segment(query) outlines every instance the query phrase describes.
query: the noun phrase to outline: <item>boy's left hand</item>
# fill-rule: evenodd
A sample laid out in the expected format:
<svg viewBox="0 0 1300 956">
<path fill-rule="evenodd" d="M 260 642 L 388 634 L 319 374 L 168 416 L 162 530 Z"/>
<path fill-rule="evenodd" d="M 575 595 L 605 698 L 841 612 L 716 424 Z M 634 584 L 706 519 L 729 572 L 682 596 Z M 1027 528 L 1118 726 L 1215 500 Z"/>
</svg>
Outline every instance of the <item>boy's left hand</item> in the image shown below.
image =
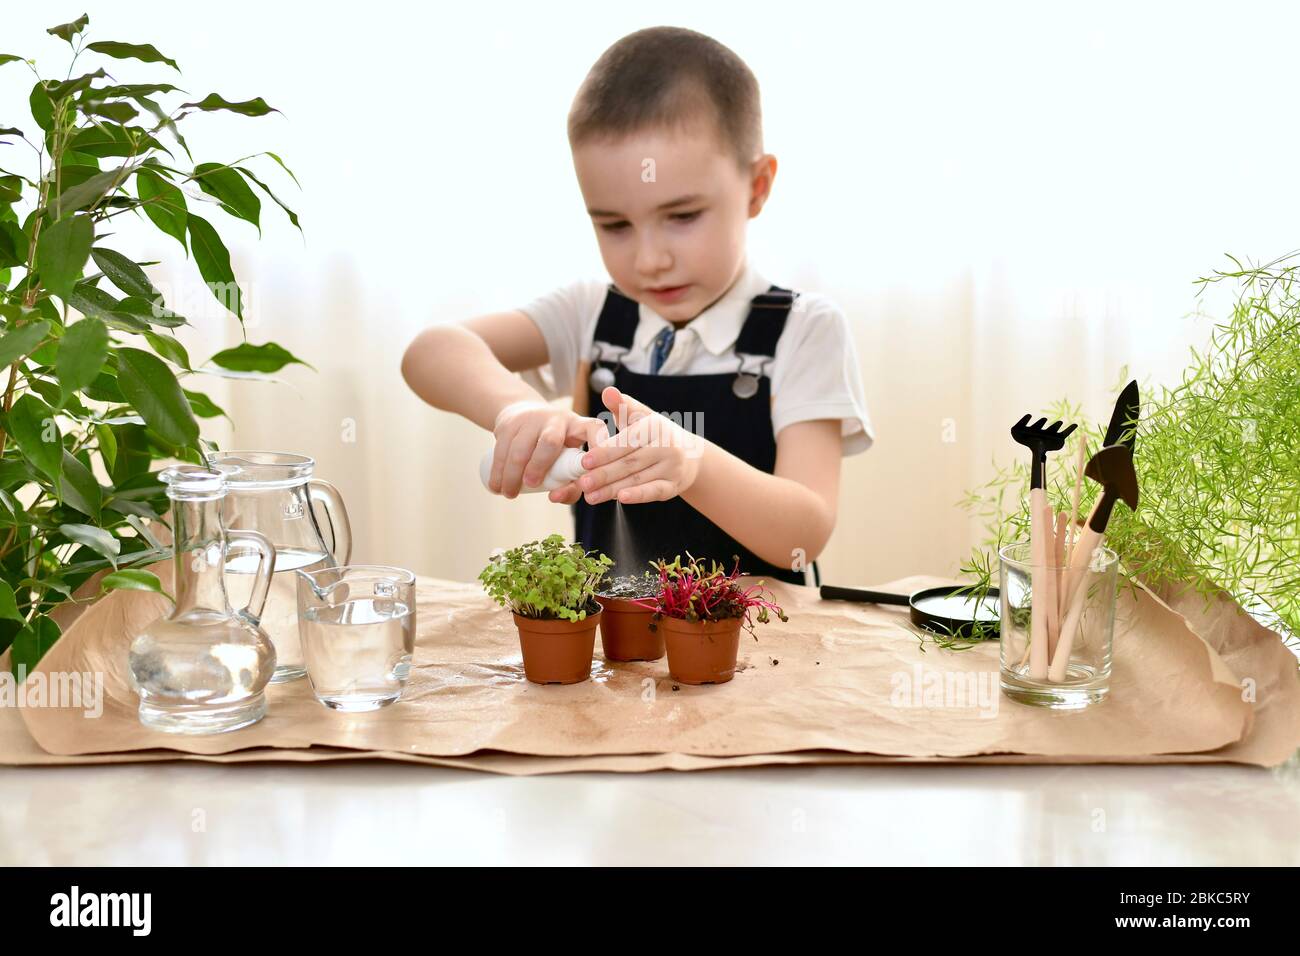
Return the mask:
<svg viewBox="0 0 1300 956">
<path fill-rule="evenodd" d="M 591 448 L 581 463 L 589 470 L 580 479 L 550 492 L 550 501 L 572 503 L 581 495 L 590 505 L 613 499 L 629 504 L 671 499 L 685 492 L 695 482 L 698 472 L 705 440 L 612 386 L 602 392 L 602 401 L 623 428 L 614 435 L 600 438 L 597 446 Z"/>
</svg>

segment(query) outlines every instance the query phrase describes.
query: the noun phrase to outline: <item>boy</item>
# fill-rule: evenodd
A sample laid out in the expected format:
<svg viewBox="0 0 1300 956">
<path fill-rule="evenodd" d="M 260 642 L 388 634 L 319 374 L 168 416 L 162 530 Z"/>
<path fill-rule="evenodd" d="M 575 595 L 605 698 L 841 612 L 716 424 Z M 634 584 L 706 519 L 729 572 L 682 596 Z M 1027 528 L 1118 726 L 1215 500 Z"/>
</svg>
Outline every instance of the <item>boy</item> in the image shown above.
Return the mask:
<svg viewBox="0 0 1300 956">
<path fill-rule="evenodd" d="M 490 488 L 508 498 L 540 484 L 564 448 L 588 445 L 584 476 L 550 492 L 550 501 L 574 505 L 576 541 L 617 558 L 619 574 L 642 570 L 647 559 L 690 554 L 731 566 L 735 554 L 744 573 L 799 583 L 830 537 L 836 518 L 841 456 L 864 451 L 872 441 L 853 344 L 844 317 L 826 297 L 793 293 L 770 284 L 745 261 L 746 230 L 769 196 L 778 163 L 763 151 L 758 83 L 742 60 L 715 40 L 689 30 L 661 26 L 628 35 L 602 54 L 579 90 L 567 121 L 575 171 L 612 285 L 592 281 L 569 284 L 519 309 L 425 330 L 410 345 L 401 364 L 405 380 L 422 399 L 493 430 L 496 440 Z M 575 396 L 572 410 L 547 403 L 555 393 Z M 623 534 L 630 534 L 635 561 L 624 562 Z M 549 363 L 554 382 L 547 384 L 535 372 Z M 612 424 L 588 416 L 606 409 Z"/>
</svg>

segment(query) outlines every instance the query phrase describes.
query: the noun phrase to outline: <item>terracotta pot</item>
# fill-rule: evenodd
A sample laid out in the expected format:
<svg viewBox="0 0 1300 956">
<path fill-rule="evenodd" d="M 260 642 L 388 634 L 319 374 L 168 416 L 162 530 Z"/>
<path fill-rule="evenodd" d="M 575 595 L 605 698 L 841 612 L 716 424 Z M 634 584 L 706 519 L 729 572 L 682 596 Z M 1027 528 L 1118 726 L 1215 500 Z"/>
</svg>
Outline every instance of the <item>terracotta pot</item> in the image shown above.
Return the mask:
<svg viewBox="0 0 1300 956">
<path fill-rule="evenodd" d="M 651 661 L 661 659 L 666 652 L 662 631 L 651 631 L 649 627 L 654 611 L 638 606 L 633 600 L 596 596 L 603 609 L 600 625 L 601 638 L 605 659 L 611 661 Z"/>
<path fill-rule="evenodd" d="M 734 678 L 742 619 L 738 618 L 717 622 L 689 622 L 685 620 L 665 617 L 658 620 L 657 625 L 664 635 L 670 675 L 681 683 L 694 685 L 727 682 Z"/>
<path fill-rule="evenodd" d="M 593 659 L 595 632 L 603 612 L 597 611 L 578 621 L 534 619 L 513 614 L 518 629 L 526 678 L 530 681 L 539 684 L 573 684 L 589 678 Z"/>
</svg>

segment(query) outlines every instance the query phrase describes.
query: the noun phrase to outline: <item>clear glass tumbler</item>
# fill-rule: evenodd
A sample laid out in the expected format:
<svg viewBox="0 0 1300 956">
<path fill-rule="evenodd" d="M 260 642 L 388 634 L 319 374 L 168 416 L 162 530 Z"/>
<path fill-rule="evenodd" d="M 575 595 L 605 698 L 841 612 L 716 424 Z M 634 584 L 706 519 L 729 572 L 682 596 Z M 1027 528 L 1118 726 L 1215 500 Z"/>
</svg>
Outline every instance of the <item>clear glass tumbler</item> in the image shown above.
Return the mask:
<svg viewBox="0 0 1300 956">
<path fill-rule="evenodd" d="M 402 568 L 372 565 L 355 565 L 297 572 L 298 628 L 308 679 L 318 699 L 328 708 L 350 712 L 373 711 L 398 700 L 408 679 L 414 646 L 416 621 L 415 574 Z"/>
<path fill-rule="evenodd" d="M 1000 629 L 1001 689 L 1010 700 L 1055 709 L 1080 709 L 1104 700 L 1109 690 L 1117 584 L 1117 553 L 1105 547 L 1097 548 L 1082 575 L 1072 580 L 1068 569 L 1054 565 L 1035 567 L 1030 543 L 1022 542 L 1003 547 L 1000 552 L 1001 625 Z M 1056 611 L 1042 618 L 1042 652 L 1036 656 L 1032 650 L 1034 628 L 1033 583 L 1035 574 L 1050 576 L 1051 587 L 1040 586 L 1040 591 L 1057 597 Z"/>
</svg>

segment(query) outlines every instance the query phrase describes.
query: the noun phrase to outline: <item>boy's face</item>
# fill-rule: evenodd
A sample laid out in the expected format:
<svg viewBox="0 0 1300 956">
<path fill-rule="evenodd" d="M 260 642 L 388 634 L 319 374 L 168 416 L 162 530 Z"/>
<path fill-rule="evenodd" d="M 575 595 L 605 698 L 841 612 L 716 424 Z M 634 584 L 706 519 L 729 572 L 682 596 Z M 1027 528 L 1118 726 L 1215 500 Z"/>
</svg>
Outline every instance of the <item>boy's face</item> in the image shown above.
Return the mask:
<svg viewBox="0 0 1300 956">
<path fill-rule="evenodd" d="M 584 200 L 594 225 L 604 264 L 619 289 L 672 323 L 689 321 L 722 296 L 737 278 L 743 265 L 747 220 L 759 212 L 770 190 L 777 162 L 769 155 L 755 161 L 750 172 L 742 171 L 708 124 L 700 123 L 691 128 L 640 131 L 616 140 L 593 140 L 574 149 L 575 168 Z"/>
</svg>

